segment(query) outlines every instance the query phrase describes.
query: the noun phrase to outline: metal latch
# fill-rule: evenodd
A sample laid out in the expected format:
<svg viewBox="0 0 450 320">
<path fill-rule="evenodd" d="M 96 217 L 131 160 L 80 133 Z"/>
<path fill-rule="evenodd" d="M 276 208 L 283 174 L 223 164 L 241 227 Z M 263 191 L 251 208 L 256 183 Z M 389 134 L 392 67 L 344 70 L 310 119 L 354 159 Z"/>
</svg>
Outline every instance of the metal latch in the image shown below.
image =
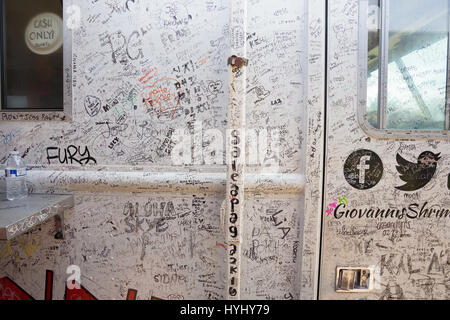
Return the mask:
<svg viewBox="0 0 450 320">
<path fill-rule="evenodd" d="M 232 55 L 232 56 L 228 58 L 228 60 L 227 64 L 232 66 L 234 67 L 241 68 L 248 65 L 248 59 L 240 57 L 238 57 L 234 55 Z"/>
<path fill-rule="evenodd" d="M 372 290 L 374 286 L 374 269 L 367 267 L 337 267 L 336 276 L 336 292 L 367 292 Z"/>
</svg>

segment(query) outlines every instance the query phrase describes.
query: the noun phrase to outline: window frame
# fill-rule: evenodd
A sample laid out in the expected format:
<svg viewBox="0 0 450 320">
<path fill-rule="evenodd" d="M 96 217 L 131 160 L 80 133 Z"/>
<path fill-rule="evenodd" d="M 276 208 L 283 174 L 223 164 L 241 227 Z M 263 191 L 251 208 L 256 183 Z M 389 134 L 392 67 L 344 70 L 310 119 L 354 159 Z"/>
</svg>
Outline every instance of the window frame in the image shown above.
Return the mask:
<svg viewBox="0 0 450 320">
<path fill-rule="evenodd" d="M 449 32 L 447 58 L 447 71 L 445 119 L 445 130 L 420 130 L 412 129 L 408 130 L 394 129 L 382 129 L 373 127 L 368 121 L 366 112 L 367 104 L 367 80 L 368 58 L 368 33 L 367 20 L 368 4 L 369 0 L 359 0 L 358 41 L 358 68 L 357 91 L 358 102 L 357 105 L 357 116 L 358 122 L 361 128 L 366 134 L 375 138 L 384 139 L 435 139 L 450 140 L 450 30 Z M 379 68 L 380 70 L 378 82 L 378 123 L 385 123 L 386 119 L 387 95 L 387 77 L 389 26 L 389 0 L 380 0 L 380 19 L 379 23 L 380 29 L 379 36 L 380 40 L 379 45 L 380 50 L 379 57 Z M 450 18 L 449 20 L 449 31 L 450 29 Z"/>
<path fill-rule="evenodd" d="M 53 109 L 33 109 L 29 108 L 13 109 L 7 109 L 2 107 L 1 98 L 0 101 L 0 121 L 56 121 L 72 121 L 73 99 L 72 62 L 72 30 L 68 28 L 66 22 L 68 17 L 67 8 L 72 5 L 73 0 L 62 0 L 63 39 L 63 68 L 64 72 L 63 79 L 63 104 L 62 109 L 57 110 Z M 3 59 L 1 59 L 0 68 L 0 88 L 1 88 L 4 76 L 2 71 L 3 65 Z M 4 26 L 1 26 L 0 45 L 4 46 L 3 32 Z M 4 1 L 0 0 L 0 14 L 3 15 L 3 9 Z M 0 89 L 0 98 L 3 93 L 3 89 Z M 3 17 L 0 17 L 1 24 L 4 22 Z"/>
</svg>

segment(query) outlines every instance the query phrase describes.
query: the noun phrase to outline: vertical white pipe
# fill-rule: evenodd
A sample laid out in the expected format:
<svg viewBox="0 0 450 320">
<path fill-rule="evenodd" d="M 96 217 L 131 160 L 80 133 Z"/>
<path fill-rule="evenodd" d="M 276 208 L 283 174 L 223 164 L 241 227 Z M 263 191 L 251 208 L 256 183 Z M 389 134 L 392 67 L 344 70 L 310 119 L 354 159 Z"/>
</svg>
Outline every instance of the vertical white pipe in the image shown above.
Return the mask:
<svg viewBox="0 0 450 320">
<path fill-rule="evenodd" d="M 450 0 L 449 0 L 447 5 L 448 27 L 448 31 L 447 35 L 448 39 L 447 62 L 447 75 L 446 79 L 447 79 L 446 87 L 445 104 L 446 108 L 445 115 L 445 130 L 450 130 L 450 96 L 449 92 L 450 88 Z"/>
<path fill-rule="evenodd" d="M 246 0 L 231 0 L 231 7 L 230 30 L 230 56 L 228 63 L 231 69 L 231 78 L 229 82 L 229 95 L 228 123 L 226 151 L 227 153 L 227 175 L 226 198 L 227 235 L 226 237 L 228 246 L 227 255 L 227 300 L 240 300 L 241 272 L 241 257 L 242 233 L 244 214 L 244 180 L 245 158 L 245 120 L 246 66 L 246 47 L 245 43 L 246 37 L 246 27 L 247 9 Z"/>
</svg>

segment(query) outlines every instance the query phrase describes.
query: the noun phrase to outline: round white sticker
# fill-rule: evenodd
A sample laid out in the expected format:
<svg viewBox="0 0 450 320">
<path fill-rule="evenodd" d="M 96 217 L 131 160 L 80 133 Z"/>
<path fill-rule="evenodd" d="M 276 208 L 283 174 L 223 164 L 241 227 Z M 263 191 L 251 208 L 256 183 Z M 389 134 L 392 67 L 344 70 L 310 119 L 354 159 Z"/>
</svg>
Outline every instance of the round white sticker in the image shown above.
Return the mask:
<svg viewBox="0 0 450 320">
<path fill-rule="evenodd" d="M 63 40 L 63 23 L 61 18 L 57 15 L 53 13 L 41 13 L 30 20 L 25 32 L 25 41 L 29 49 L 34 53 L 44 55 L 50 54 L 58 50 L 62 46 Z"/>
</svg>

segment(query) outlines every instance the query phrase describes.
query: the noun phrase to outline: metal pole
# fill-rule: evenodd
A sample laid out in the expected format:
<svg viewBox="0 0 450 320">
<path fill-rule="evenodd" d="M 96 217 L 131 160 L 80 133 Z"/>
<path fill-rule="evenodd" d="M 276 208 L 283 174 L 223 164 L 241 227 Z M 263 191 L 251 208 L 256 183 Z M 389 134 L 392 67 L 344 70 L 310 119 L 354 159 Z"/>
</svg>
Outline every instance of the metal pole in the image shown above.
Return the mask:
<svg viewBox="0 0 450 320">
<path fill-rule="evenodd" d="M 379 36 L 379 46 L 380 50 L 379 55 L 379 74 L 378 115 L 378 129 L 386 129 L 387 109 L 387 88 L 388 84 L 389 44 L 389 0 L 380 0 L 381 20 Z"/>
<path fill-rule="evenodd" d="M 231 53 L 228 63 L 231 67 L 231 80 L 229 83 L 229 92 L 230 98 L 228 114 L 228 129 L 226 134 L 227 170 L 226 200 L 227 233 L 226 237 L 228 246 L 227 255 L 227 300 L 240 300 L 241 272 L 241 259 L 242 231 L 244 215 L 244 180 L 245 158 L 245 127 L 246 123 L 245 118 L 246 69 L 247 61 L 245 58 L 246 54 L 246 0 L 231 0 L 231 7 L 230 33 Z"/>
</svg>

